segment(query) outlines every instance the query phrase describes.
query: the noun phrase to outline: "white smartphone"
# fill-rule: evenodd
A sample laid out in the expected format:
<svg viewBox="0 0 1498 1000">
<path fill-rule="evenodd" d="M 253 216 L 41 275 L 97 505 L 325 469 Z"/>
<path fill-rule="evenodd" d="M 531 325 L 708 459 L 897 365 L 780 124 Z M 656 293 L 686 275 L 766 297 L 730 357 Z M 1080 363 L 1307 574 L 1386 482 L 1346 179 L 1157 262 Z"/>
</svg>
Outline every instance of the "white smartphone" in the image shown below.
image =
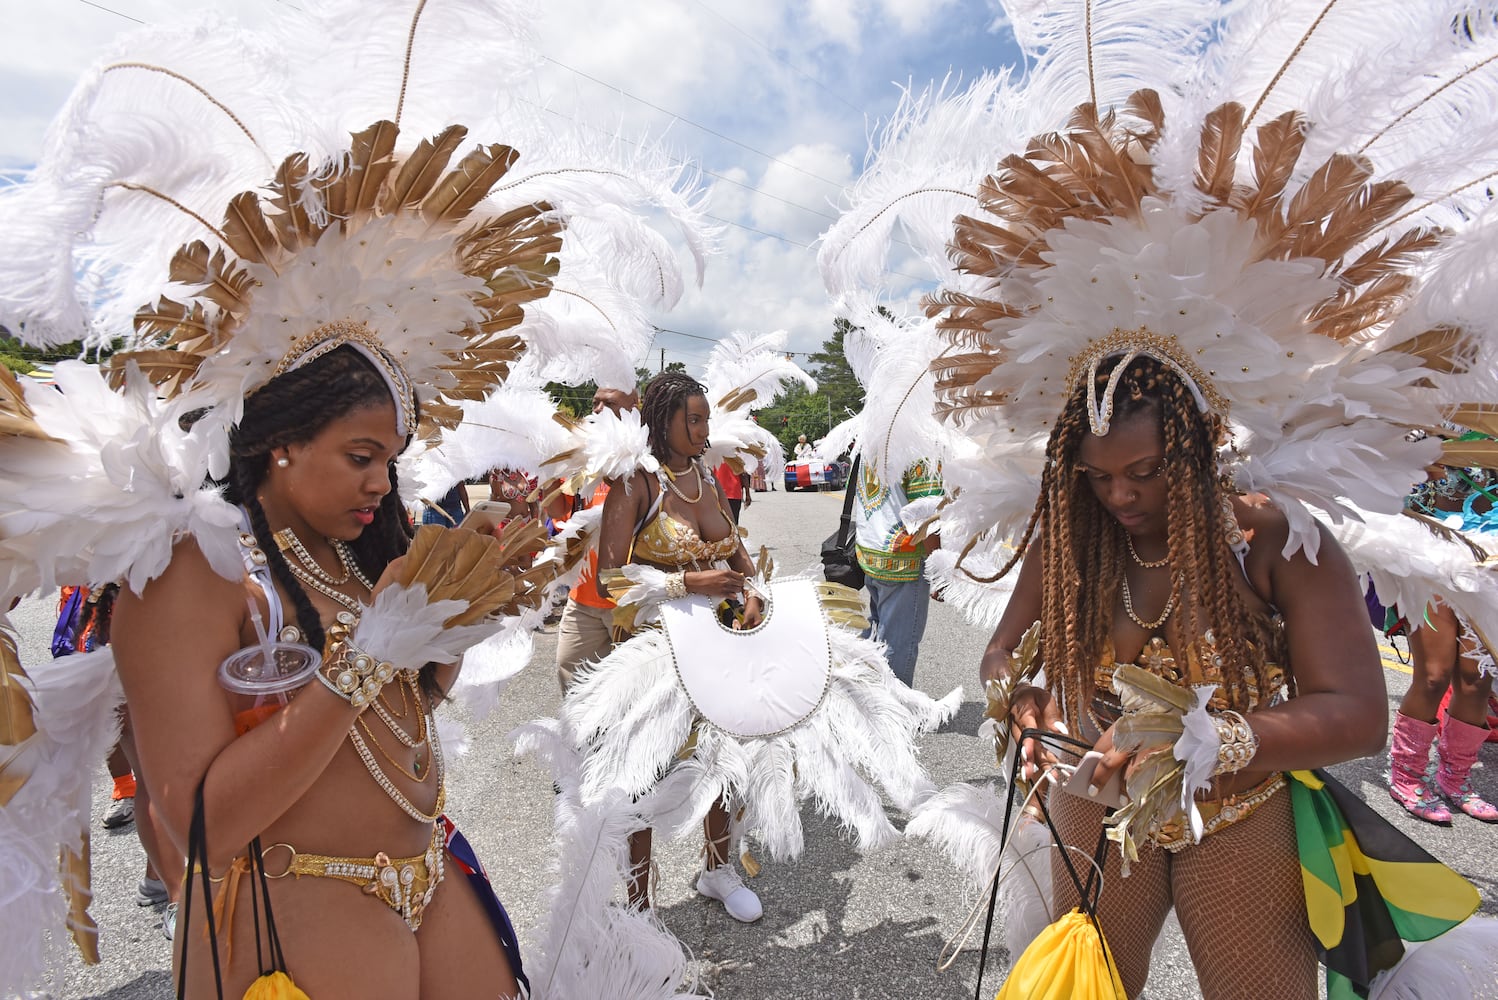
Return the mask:
<svg viewBox="0 0 1498 1000">
<path fill-rule="evenodd" d="M 1062 786 L 1063 790 L 1079 797 L 1093 801 L 1110 808 L 1120 808 L 1129 801 L 1124 789 L 1124 768 L 1120 769 L 1114 773 L 1105 786 L 1098 789 L 1096 795 L 1088 795 L 1088 787 L 1093 784 L 1093 776 L 1096 768 L 1103 755 L 1098 750 L 1085 753 L 1074 772 Z"/>
<path fill-rule="evenodd" d="M 458 527 L 485 533 L 493 532 L 510 514 L 511 506 L 508 502 L 495 500 L 481 500 L 475 502 Z"/>
</svg>

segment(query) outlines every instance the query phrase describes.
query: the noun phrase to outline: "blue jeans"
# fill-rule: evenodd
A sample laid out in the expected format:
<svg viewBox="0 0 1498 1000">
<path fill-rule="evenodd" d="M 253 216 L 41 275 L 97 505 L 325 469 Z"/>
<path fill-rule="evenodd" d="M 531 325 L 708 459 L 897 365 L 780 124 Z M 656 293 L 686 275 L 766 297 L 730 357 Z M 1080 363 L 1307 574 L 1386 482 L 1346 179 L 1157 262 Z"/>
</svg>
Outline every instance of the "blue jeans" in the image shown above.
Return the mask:
<svg viewBox="0 0 1498 1000">
<path fill-rule="evenodd" d="M 864 584 L 869 594 L 871 628 L 864 635 L 883 642 L 887 647 L 888 662 L 895 676 L 908 686 L 912 686 L 920 641 L 926 628 L 930 599 L 930 585 L 924 578 L 903 582 L 886 582 L 867 576 Z"/>
</svg>

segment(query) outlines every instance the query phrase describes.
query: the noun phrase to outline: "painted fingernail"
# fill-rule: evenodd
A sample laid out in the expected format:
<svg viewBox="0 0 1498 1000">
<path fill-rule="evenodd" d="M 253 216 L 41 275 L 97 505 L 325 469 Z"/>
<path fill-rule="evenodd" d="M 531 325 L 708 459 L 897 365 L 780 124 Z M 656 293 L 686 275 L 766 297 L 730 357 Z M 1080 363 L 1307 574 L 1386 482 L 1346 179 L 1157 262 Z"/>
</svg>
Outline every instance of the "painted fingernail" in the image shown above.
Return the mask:
<svg viewBox="0 0 1498 1000">
<path fill-rule="evenodd" d="M 1099 790 L 1096 785 L 1088 785 L 1087 792 L 1089 797 L 1096 797 Z"/>
<path fill-rule="evenodd" d="M 1064 735 L 1069 735 L 1069 730 L 1063 722 L 1058 721 L 1053 724 L 1053 729 L 1058 732 Z"/>
</svg>

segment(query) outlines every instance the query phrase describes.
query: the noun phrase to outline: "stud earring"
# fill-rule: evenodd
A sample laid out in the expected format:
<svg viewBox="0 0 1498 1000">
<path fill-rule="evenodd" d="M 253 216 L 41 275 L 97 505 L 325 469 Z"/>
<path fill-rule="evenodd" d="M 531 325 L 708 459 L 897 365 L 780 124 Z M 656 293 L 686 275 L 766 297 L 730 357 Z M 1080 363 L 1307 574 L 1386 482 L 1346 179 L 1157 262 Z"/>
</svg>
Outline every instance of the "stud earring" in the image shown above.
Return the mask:
<svg viewBox="0 0 1498 1000">
<path fill-rule="evenodd" d="M 276 465 L 280 468 L 285 468 L 290 465 L 289 458 L 283 456 L 276 459 Z"/>
</svg>

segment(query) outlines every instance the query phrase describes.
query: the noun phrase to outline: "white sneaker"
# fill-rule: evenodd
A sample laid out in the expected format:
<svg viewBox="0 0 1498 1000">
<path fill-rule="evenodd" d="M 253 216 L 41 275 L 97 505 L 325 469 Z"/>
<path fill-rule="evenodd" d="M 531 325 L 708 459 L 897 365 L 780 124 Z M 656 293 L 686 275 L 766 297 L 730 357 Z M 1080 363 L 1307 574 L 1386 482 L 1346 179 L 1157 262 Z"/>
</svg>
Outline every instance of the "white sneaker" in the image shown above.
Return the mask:
<svg viewBox="0 0 1498 1000">
<path fill-rule="evenodd" d="M 735 867 L 729 862 L 702 872 L 696 884 L 697 891 L 704 896 L 721 901 L 729 915 L 740 922 L 750 923 L 758 920 L 762 915 L 762 905 L 757 895 L 745 885 Z"/>
</svg>

